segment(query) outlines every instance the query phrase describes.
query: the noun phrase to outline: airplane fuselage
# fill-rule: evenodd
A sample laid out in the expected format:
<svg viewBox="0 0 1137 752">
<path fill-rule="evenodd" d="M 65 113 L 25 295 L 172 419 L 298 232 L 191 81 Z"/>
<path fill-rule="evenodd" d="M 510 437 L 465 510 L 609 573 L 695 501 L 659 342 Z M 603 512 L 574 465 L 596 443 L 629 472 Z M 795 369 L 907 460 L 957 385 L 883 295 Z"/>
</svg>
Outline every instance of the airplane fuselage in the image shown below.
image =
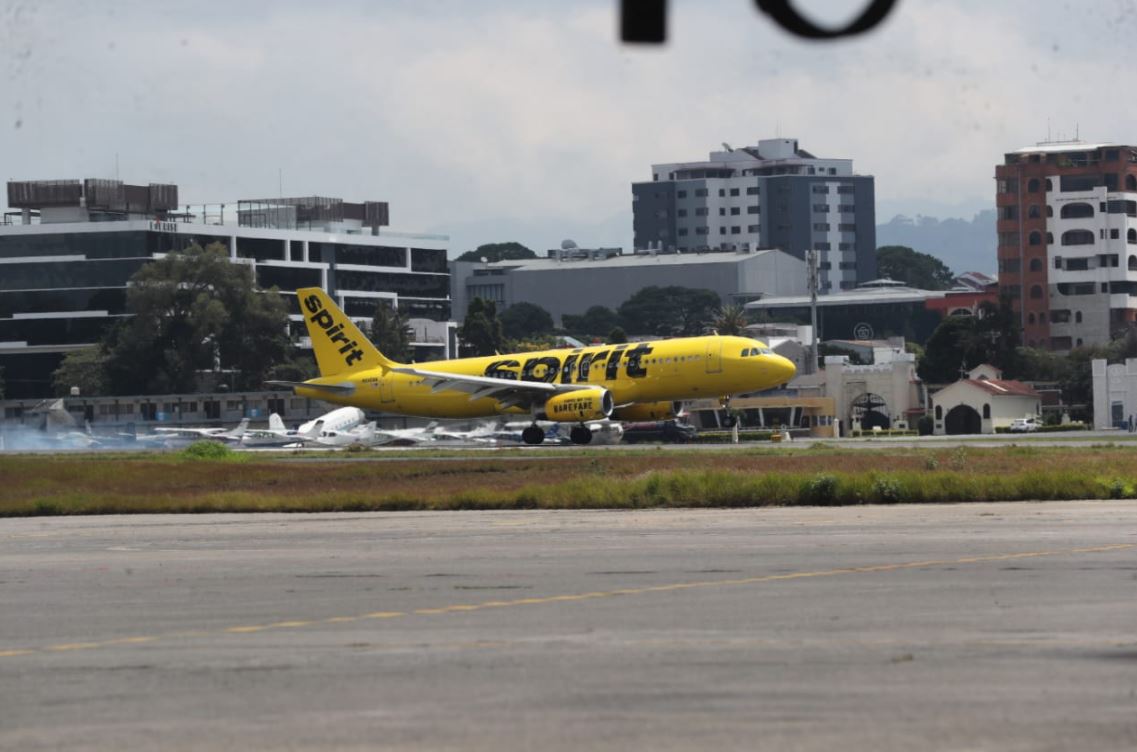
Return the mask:
<svg viewBox="0 0 1137 752">
<path fill-rule="evenodd" d="M 714 335 L 612 345 L 602 345 L 460 359 L 423 364 L 431 371 L 506 380 L 594 386 L 610 390 L 615 404 L 710 398 L 769 389 L 793 378 L 793 364 L 772 352 L 762 343 L 749 338 Z M 299 385 L 295 387 L 297 395 L 384 412 L 425 417 L 468 418 L 491 416 L 503 412 L 494 397 L 471 398 L 468 394 L 456 391 L 435 391 L 418 376 L 375 368 L 314 379 L 310 383 L 354 386 L 351 394 L 333 394 Z M 505 412 L 528 413 L 524 408 L 508 408 Z"/>
</svg>

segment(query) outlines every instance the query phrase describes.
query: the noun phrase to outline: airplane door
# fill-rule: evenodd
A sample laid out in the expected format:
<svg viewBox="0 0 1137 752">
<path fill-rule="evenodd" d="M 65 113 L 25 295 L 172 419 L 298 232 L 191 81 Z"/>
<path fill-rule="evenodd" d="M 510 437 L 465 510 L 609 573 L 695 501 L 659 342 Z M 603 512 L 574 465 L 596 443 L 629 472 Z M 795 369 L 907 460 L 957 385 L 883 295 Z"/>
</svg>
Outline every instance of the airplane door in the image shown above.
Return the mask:
<svg viewBox="0 0 1137 752">
<path fill-rule="evenodd" d="M 380 403 L 389 403 L 394 401 L 394 396 L 393 381 L 389 379 L 383 379 L 380 384 Z"/>
<path fill-rule="evenodd" d="M 706 373 L 711 374 L 720 373 L 722 370 L 722 348 L 723 344 L 721 339 L 716 338 L 712 340 L 707 340 L 705 353 Z"/>
</svg>

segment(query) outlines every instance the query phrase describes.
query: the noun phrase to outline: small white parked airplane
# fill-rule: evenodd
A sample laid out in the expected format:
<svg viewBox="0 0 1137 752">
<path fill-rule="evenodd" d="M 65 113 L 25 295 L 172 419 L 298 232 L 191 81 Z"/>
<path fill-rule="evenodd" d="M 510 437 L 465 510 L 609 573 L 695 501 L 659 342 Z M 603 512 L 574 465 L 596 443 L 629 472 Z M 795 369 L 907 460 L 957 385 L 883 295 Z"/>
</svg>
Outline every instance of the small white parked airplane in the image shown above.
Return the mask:
<svg viewBox="0 0 1137 752">
<path fill-rule="evenodd" d="M 184 437 L 194 437 L 219 441 L 239 443 L 246 431 L 249 423 L 249 418 L 243 418 L 237 426 L 232 429 L 227 430 L 223 428 L 196 428 L 174 427 L 160 427 L 153 429 L 155 433 Z"/>
</svg>

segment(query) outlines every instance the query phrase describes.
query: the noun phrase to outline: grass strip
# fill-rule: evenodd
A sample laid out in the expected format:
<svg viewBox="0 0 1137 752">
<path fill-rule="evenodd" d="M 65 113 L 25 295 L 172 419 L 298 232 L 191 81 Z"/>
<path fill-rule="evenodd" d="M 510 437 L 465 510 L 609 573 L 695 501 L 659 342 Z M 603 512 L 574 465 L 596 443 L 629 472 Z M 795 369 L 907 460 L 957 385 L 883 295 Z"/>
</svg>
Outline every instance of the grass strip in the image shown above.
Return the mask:
<svg viewBox="0 0 1137 752">
<path fill-rule="evenodd" d="M 317 468 L 288 468 L 286 463 L 226 467 L 228 460 L 193 462 L 191 474 L 178 473 L 178 460 L 121 462 L 59 461 L 38 458 L 17 463 L 0 460 L 0 481 L 7 480 L 12 469 L 38 465 L 55 470 L 47 475 L 25 475 L 0 484 L 0 517 L 153 513 L 391 511 L 408 510 L 611 509 L 758 507 L 1038 500 L 1137 498 L 1137 472 L 1114 473 L 1106 463 L 1042 470 L 1029 465 L 1019 472 L 975 472 L 961 465 L 959 451 L 943 463 L 924 458 L 925 468 L 881 471 L 759 472 L 735 469 L 610 470 L 589 461 L 553 481 L 533 481 L 533 468 L 521 467 L 516 472 L 523 482 L 504 482 L 515 468 L 418 467 L 387 474 L 392 483 L 315 484 L 300 489 L 288 477 L 291 471 L 312 472 Z M 239 473 L 246 486 L 225 490 L 225 471 Z M 436 484 L 448 472 L 455 473 L 459 489 Z M 470 483 L 471 473 L 483 473 L 481 483 Z M 352 473 L 341 464 L 337 473 Z"/>
</svg>

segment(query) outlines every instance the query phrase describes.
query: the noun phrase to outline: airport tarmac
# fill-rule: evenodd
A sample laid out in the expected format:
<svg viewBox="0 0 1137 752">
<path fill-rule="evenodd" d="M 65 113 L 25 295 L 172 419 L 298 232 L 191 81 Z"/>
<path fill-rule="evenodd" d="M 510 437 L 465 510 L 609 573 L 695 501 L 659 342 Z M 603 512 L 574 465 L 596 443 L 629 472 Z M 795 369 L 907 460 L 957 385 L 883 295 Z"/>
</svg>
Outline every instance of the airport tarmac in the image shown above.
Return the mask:
<svg viewBox="0 0 1137 752">
<path fill-rule="evenodd" d="M 313 515 L 224 515 L 3 519 L 0 527 L 0 749 L 452 749 L 489 750 L 763 749 L 778 750 L 1132 750 L 1137 743 L 1137 501 L 869 507 L 611 512 L 548 511 Z"/>
</svg>

